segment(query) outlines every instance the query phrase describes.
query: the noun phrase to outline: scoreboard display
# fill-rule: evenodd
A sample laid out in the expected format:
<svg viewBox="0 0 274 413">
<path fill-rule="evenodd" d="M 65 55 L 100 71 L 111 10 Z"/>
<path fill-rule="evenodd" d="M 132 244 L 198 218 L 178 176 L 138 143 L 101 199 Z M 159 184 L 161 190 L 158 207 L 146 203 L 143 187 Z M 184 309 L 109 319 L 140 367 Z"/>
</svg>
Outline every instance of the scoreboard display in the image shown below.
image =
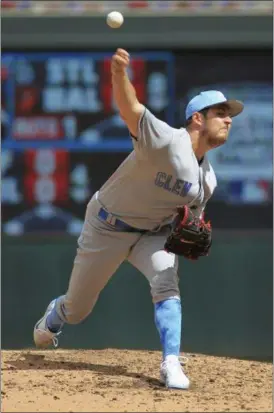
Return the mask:
<svg viewBox="0 0 274 413">
<path fill-rule="evenodd" d="M 112 97 L 111 76 L 111 55 L 102 53 L 68 54 L 53 53 L 49 54 L 22 54 L 3 54 L 2 59 L 2 104 L 8 118 L 2 136 L 2 141 L 5 148 L 26 148 L 39 146 L 83 150 L 89 149 L 104 150 L 131 150 L 131 144 L 127 129 L 118 114 Z M 144 53 L 132 56 L 128 74 L 136 90 L 138 99 L 154 112 L 157 117 L 170 123 L 174 122 L 174 102 L 173 89 L 174 71 L 172 55 L 168 53 Z"/>
<path fill-rule="evenodd" d="M 1 156 L 2 182 L 1 194 L 2 200 L 2 231 L 7 234 L 14 235 L 19 235 L 32 232 L 61 232 L 79 235 L 83 222 L 87 203 L 93 194 L 114 171 L 128 154 L 124 152 L 86 152 L 46 149 L 28 149 L 20 151 L 4 150 Z"/>
<path fill-rule="evenodd" d="M 27 233 L 55 232 L 79 234 L 82 226 L 87 203 L 92 196 L 125 158 L 132 149 L 132 144 L 128 130 L 119 115 L 112 96 L 111 77 L 111 54 L 105 53 L 3 53 L 1 65 L 1 115 L 2 151 L 1 160 L 2 182 L 1 198 L 2 206 L 2 232 L 11 235 L 19 235 Z M 174 91 L 174 66 L 172 53 L 145 53 L 132 54 L 128 74 L 136 90 L 138 98 L 145 105 L 159 118 L 171 124 L 174 123 L 175 102 Z"/>
</svg>

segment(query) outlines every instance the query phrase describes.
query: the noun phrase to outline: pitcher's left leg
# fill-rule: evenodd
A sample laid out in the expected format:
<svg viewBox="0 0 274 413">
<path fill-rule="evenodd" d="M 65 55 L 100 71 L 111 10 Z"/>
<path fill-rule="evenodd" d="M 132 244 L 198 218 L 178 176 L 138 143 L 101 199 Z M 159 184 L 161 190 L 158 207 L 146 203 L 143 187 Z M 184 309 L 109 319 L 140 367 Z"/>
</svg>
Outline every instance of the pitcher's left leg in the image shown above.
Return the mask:
<svg viewBox="0 0 274 413">
<path fill-rule="evenodd" d="M 164 229 L 160 232 L 156 233 L 148 233 L 141 237 L 130 253 L 128 261 L 144 274 L 150 283 L 151 291 L 154 307 L 155 323 L 159 333 L 163 354 L 163 360 L 161 366 L 161 378 L 165 381 L 167 387 L 185 389 L 189 388 L 189 381 L 182 369 L 179 358 L 181 343 L 181 332 L 182 318 L 181 303 L 177 272 L 178 268 L 178 258 L 173 254 L 167 253 L 163 248 L 168 233 L 168 229 Z"/>
</svg>

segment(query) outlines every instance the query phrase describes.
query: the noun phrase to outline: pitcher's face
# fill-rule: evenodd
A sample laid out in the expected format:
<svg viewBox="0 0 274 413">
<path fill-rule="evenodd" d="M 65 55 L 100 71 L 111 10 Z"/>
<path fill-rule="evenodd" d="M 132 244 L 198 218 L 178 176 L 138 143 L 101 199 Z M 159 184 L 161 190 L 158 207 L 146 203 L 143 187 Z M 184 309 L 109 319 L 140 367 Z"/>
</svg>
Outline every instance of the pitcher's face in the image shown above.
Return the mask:
<svg viewBox="0 0 274 413">
<path fill-rule="evenodd" d="M 223 145 L 227 141 L 232 122 L 228 106 L 224 104 L 220 104 L 212 107 L 208 110 L 207 114 L 203 118 L 203 122 L 201 126 L 201 133 L 205 138 L 209 147 L 214 148 Z"/>
</svg>

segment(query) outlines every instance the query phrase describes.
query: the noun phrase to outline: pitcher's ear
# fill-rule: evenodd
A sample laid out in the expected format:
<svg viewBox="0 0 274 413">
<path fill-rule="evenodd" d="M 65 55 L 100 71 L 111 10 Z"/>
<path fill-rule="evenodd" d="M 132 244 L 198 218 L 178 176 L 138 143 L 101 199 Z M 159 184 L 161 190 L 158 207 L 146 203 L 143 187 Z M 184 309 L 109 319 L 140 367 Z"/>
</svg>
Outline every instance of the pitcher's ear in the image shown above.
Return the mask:
<svg viewBox="0 0 274 413">
<path fill-rule="evenodd" d="M 194 114 L 192 116 L 192 120 L 194 124 L 196 124 L 201 125 L 203 121 L 203 115 L 199 112 L 194 112 Z"/>
</svg>

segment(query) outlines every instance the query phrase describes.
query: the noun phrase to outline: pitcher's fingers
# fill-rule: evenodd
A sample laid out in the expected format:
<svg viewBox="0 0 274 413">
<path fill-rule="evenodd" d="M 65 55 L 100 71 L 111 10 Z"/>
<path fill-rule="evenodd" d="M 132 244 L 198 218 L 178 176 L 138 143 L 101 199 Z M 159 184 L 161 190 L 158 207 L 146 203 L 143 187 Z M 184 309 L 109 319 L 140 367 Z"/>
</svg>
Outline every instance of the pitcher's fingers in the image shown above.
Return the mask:
<svg viewBox="0 0 274 413">
<path fill-rule="evenodd" d="M 122 56 L 130 58 L 128 57 L 130 57 L 129 53 L 125 50 L 120 48 L 118 48 L 116 52 L 118 54 Z"/>
<path fill-rule="evenodd" d="M 124 66 L 128 65 L 129 61 L 127 58 L 117 55 L 114 55 L 112 61 L 119 65 L 123 65 Z"/>
<path fill-rule="evenodd" d="M 113 61 L 111 65 L 111 69 L 113 72 L 120 71 L 126 69 L 127 66 L 123 64 L 118 63 L 114 61 L 114 63 Z"/>
</svg>

